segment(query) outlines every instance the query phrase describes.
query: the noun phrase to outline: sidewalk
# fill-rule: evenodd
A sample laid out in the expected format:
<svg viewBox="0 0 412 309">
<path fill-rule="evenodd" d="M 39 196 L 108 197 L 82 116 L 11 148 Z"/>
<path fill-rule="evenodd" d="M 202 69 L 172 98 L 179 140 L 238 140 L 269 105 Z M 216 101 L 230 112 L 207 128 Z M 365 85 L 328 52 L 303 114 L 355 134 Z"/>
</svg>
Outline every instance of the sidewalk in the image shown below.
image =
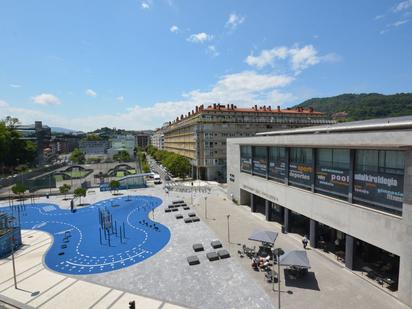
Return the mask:
<svg viewBox="0 0 412 309">
<path fill-rule="evenodd" d="M 22 249 L 17 251 L 15 257 L 18 289 L 15 289 L 13 278 L 11 257 L 0 260 L 0 295 L 16 301 L 17 303 L 24 304 L 30 307 L 39 308 L 59 308 L 63 309 L 76 308 L 117 308 L 121 309 L 128 308 L 129 301 L 135 300 L 136 304 L 136 308 L 161 308 L 172 309 L 185 308 L 173 304 L 150 298 L 113 289 L 60 274 L 52 271 L 44 267 L 43 262 L 43 257 L 51 243 L 51 237 L 47 234 L 43 232 L 28 230 L 22 232 L 22 238 L 24 245 Z"/>
</svg>

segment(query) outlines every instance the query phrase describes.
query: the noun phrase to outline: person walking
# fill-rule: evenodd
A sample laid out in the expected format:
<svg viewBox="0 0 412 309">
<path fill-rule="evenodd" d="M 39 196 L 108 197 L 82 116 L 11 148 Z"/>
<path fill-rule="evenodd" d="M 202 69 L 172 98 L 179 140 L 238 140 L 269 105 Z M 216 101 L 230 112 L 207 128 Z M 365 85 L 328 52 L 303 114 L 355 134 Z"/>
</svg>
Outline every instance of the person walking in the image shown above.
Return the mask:
<svg viewBox="0 0 412 309">
<path fill-rule="evenodd" d="M 302 240 L 303 247 L 305 250 L 307 246 L 309 241 L 308 240 L 306 235 L 304 235 L 304 238 Z"/>
</svg>

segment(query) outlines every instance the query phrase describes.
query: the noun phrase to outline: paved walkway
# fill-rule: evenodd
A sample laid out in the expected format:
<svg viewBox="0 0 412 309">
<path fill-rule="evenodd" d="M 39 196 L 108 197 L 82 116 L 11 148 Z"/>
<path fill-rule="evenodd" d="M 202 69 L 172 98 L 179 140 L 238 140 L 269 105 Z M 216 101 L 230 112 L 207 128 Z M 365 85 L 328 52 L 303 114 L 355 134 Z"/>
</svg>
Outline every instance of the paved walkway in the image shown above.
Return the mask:
<svg viewBox="0 0 412 309">
<path fill-rule="evenodd" d="M 29 306 L 37 308 L 96 308 L 117 308 L 121 309 L 128 308 L 129 301 L 135 300 L 136 304 L 136 308 L 159 308 L 176 309 L 184 307 L 161 301 L 156 299 L 145 297 L 81 280 L 51 271 L 44 267 L 42 259 L 51 242 L 51 237 L 44 232 L 25 230 L 22 235 L 24 247 L 16 253 L 16 265 L 18 285 L 18 289 L 15 289 L 13 279 L 11 258 L 0 260 L 0 297 L 3 296 Z"/>
<path fill-rule="evenodd" d="M 355 308 L 370 309 L 402 309 L 409 308 L 393 296 L 379 288 L 347 269 L 341 264 L 333 260 L 316 250 L 308 250 L 308 254 L 311 265 L 308 278 L 303 282 L 296 282 L 285 277 L 283 269 L 281 272 L 281 279 L 282 289 L 281 298 L 282 308 L 322 308 L 351 309 Z M 194 198 L 195 208 L 197 213 L 219 237 L 231 251 L 233 256 L 238 259 L 245 269 L 255 278 L 257 283 L 263 287 L 272 300 L 273 305 L 277 306 L 277 293 L 272 291 L 272 285 L 264 281 L 264 272 L 254 272 L 250 266 L 251 262 L 247 257 L 240 258 L 237 252 L 241 247 L 238 243 L 245 244 L 251 247 L 258 246 L 259 243 L 246 240 L 252 231 L 259 228 L 270 229 L 280 233 L 276 242 L 276 247 L 280 247 L 285 250 L 302 250 L 301 236 L 293 234 L 281 234 L 279 223 L 266 221 L 263 215 L 250 212 L 250 208 L 246 206 L 239 206 L 228 200 L 224 190 L 215 186 L 212 194 L 207 197 L 207 219 L 205 219 L 205 204 L 204 195 L 196 194 Z M 180 193 L 174 193 L 175 198 L 190 198 L 190 194 Z M 228 213 L 230 217 L 230 245 L 227 241 L 228 236 L 227 219 Z M 290 290 L 292 294 L 285 293 Z"/>
</svg>

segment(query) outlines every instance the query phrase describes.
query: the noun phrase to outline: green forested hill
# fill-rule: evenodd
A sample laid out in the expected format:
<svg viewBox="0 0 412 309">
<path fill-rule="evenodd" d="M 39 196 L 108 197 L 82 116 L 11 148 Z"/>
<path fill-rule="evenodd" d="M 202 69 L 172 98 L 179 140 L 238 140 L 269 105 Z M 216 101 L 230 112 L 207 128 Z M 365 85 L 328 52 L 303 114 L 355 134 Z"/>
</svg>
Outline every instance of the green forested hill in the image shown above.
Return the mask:
<svg viewBox="0 0 412 309">
<path fill-rule="evenodd" d="M 374 93 L 370 93 L 368 94 L 344 94 L 332 97 L 320 98 L 315 98 L 307 100 L 296 106 L 308 108 L 308 107 L 313 107 L 317 111 L 324 112 L 331 116 L 336 113 L 341 112 L 345 112 L 348 114 L 344 121 L 362 120 L 376 118 L 392 117 L 401 116 L 412 115 L 412 93 L 403 93 L 391 95 L 385 95 Z"/>
</svg>

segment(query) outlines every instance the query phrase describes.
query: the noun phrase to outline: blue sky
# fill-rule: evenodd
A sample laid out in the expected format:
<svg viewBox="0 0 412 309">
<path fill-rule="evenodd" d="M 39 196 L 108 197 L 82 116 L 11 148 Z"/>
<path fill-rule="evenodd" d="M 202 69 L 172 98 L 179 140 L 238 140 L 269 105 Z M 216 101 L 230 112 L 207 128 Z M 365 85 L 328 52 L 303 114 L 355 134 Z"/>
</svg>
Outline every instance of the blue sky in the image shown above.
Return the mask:
<svg viewBox="0 0 412 309">
<path fill-rule="evenodd" d="M 412 0 L 348 1 L 308 1 L 300 0 L 269 1 L 211 0 L 206 1 L 148 0 L 77 0 L 65 1 L 43 0 L 1 0 L 0 5 L 0 118 L 10 115 L 17 117 L 23 122 L 42 120 L 49 125 L 88 130 L 103 126 L 131 129 L 153 129 L 202 103 L 206 105 L 215 102 L 236 104 L 240 106 L 267 105 L 288 107 L 311 97 L 331 96 L 347 92 L 378 92 L 387 94 L 412 91 Z"/>
</svg>

